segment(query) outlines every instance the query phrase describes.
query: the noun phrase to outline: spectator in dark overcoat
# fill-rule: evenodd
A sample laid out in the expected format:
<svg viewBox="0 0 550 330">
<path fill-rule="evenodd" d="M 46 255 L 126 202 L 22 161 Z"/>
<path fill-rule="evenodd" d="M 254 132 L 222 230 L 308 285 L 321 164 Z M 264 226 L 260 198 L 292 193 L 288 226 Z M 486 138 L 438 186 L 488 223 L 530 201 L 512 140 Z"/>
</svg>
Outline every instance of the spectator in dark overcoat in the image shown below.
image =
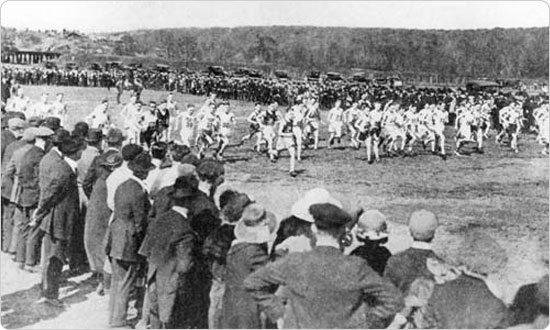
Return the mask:
<svg viewBox="0 0 550 330">
<path fill-rule="evenodd" d="M 243 282 L 247 276 L 264 265 L 269 261 L 268 242 L 273 240 L 276 224 L 275 216 L 260 205 L 253 203 L 246 207 L 234 230 L 235 238 L 227 254 L 225 270 L 225 291 L 223 297 L 221 313 L 221 328 L 241 329 L 256 328 L 262 328 L 259 305 L 245 289 Z"/>
<path fill-rule="evenodd" d="M 39 166 L 50 138 L 55 132 L 45 127 L 30 127 L 24 133 L 23 138 L 27 143 L 27 148 L 23 147 L 15 151 L 12 159 L 13 165 L 8 165 L 8 172 L 14 167 L 18 186 L 17 190 L 12 197 L 17 208 L 15 217 L 18 225 L 14 230 L 19 231 L 18 238 L 16 261 L 22 269 L 25 265 L 25 270 L 32 272 L 38 271 L 35 267 L 38 263 L 39 250 L 41 241 L 36 243 L 32 238 L 37 235 L 38 227 L 29 227 L 32 214 L 38 205 L 40 189 L 39 184 Z"/>
<path fill-rule="evenodd" d="M 154 168 L 150 157 L 147 153 L 143 152 L 128 163 L 128 168 L 132 173 L 129 179 L 120 184 L 114 193 L 114 218 L 108 229 L 106 252 L 110 259 L 112 270 L 112 282 L 109 306 L 109 326 L 114 327 L 122 327 L 127 326 L 127 311 L 131 293 L 137 291 L 136 285 L 140 269 L 144 268 L 144 259 L 138 253 L 144 237 L 147 224 L 147 217 L 150 207 L 147 188 L 144 183 L 149 171 Z"/>
<path fill-rule="evenodd" d="M 121 130 L 116 128 L 113 128 L 109 130 L 105 139 L 106 145 L 106 149 L 102 153 L 98 155 L 94 158 L 86 171 L 85 175 L 82 181 L 83 190 L 87 197 L 90 198 L 92 191 L 92 189 L 99 175 L 99 174 L 103 172 L 102 164 L 104 163 L 106 158 L 113 154 L 120 154 L 123 143 L 125 139 Z"/>
<path fill-rule="evenodd" d="M 120 153 L 114 152 L 105 157 L 99 158 L 101 162 L 98 171 L 98 176 L 96 180 L 89 200 L 85 218 L 84 239 L 84 244 L 86 251 L 90 270 L 96 275 L 98 282 L 98 286 L 97 290 L 98 294 L 103 295 L 105 290 L 110 290 L 111 275 L 103 271 L 106 258 L 105 250 L 103 245 L 108 226 L 108 223 L 112 212 L 107 205 L 107 194 L 106 179 L 114 170 L 122 164 L 122 157 Z"/>
<path fill-rule="evenodd" d="M 47 159 L 47 155 L 43 157 L 39 166 L 39 176 L 40 194 L 38 207 L 33 213 L 30 227 L 39 226 L 44 235 L 43 254 L 42 293 L 46 302 L 58 307 L 64 306 L 62 302 L 58 299 L 62 268 L 67 258 L 67 250 L 72 234 L 74 223 L 80 216 L 76 168 L 85 143 L 79 138 L 67 138 L 59 144 L 59 150 L 62 154 Z"/>
<path fill-rule="evenodd" d="M 139 253 L 147 258 L 148 264 L 147 284 L 148 288 L 149 315 L 151 328 L 157 329 L 164 328 L 184 328 L 187 324 L 177 324 L 174 315 L 174 307 L 176 300 L 183 304 L 193 304 L 193 301 L 187 300 L 186 290 L 189 289 L 189 275 L 192 270 L 197 257 L 196 236 L 187 219 L 188 211 L 184 206 L 184 199 L 194 194 L 198 181 L 195 176 L 184 176 L 177 179 L 170 196 L 173 200 L 173 205 L 171 209 L 155 218 L 147 227 L 147 232 Z"/>
<path fill-rule="evenodd" d="M 221 328 L 221 316 L 222 300 L 225 290 L 225 271 L 227 254 L 235 238 L 234 229 L 237 222 L 241 217 L 244 210 L 247 206 L 253 203 L 247 195 L 233 190 L 226 190 L 221 194 L 219 198 L 221 226 L 215 229 L 206 239 L 203 248 L 203 253 L 209 264 L 213 280 L 210 295 L 210 302 L 208 319 L 209 323 L 209 328 L 214 329 Z"/>
</svg>

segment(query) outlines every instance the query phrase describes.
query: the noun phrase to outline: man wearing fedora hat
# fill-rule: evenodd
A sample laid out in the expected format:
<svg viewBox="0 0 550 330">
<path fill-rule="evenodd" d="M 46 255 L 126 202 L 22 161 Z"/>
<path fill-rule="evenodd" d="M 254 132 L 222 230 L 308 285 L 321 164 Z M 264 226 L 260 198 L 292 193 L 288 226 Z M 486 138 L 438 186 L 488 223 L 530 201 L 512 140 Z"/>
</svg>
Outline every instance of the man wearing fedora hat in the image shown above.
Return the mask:
<svg viewBox="0 0 550 330">
<path fill-rule="evenodd" d="M 104 265 L 107 258 L 104 247 L 104 239 L 107 231 L 109 220 L 112 212 L 107 205 L 107 193 L 106 180 L 113 170 L 122 165 L 122 155 L 118 152 L 108 154 L 100 165 L 102 170 L 99 174 L 92 191 L 87 208 L 85 218 L 84 243 L 90 269 L 95 274 L 98 281 L 98 287 L 96 291 L 100 294 L 104 294 L 104 290 L 110 289 L 111 275 L 104 269 Z M 103 276 L 103 282 L 99 281 Z"/>
<path fill-rule="evenodd" d="M 47 155 L 42 158 L 39 167 L 39 175 L 40 195 L 37 209 L 32 213 L 31 227 L 39 226 L 44 235 L 42 260 L 45 262 L 42 275 L 42 293 L 46 302 L 58 307 L 64 306 L 62 302 L 58 299 L 62 268 L 67 258 L 67 251 L 73 232 L 74 223 L 79 220 L 80 215 L 77 179 L 77 162 L 85 145 L 83 141 L 76 137 L 67 137 L 59 145 L 60 156 L 51 163 L 46 162 Z"/>
<path fill-rule="evenodd" d="M 341 237 L 345 234 L 346 226 L 353 219 L 349 214 L 333 204 L 324 203 L 310 205 L 309 210 L 314 220 L 312 229 L 316 237 L 316 246 L 310 251 L 290 254 L 257 270 L 245 279 L 244 286 L 272 321 L 277 321 L 279 326 L 285 328 L 379 328 L 386 325 L 382 322 L 391 319 L 402 308 L 402 299 L 398 290 L 369 267 L 366 261 L 355 256 L 342 255 L 340 244 Z M 283 298 L 274 295 L 279 286 L 284 286 L 285 293 Z"/>
<path fill-rule="evenodd" d="M 71 256 L 69 265 L 71 272 L 76 274 L 83 271 L 87 259 L 84 244 L 84 230 L 85 224 L 84 222 L 87 209 L 88 198 L 83 189 L 83 181 L 94 158 L 101 153 L 103 138 L 102 131 L 97 129 L 88 129 L 88 125 L 84 122 L 80 122 L 75 125 L 72 135 L 80 137 L 86 142 L 86 146 L 80 158 L 77 162 L 77 169 L 78 174 L 77 179 L 80 204 L 81 218 L 76 221 L 73 230 L 73 236 L 71 242 L 70 250 Z"/>
<path fill-rule="evenodd" d="M 147 258 L 148 264 L 148 272 L 147 277 L 150 325 L 152 329 L 169 328 L 186 328 L 192 325 L 175 316 L 174 309 L 176 300 L 182 305 L 192 305 L 196 302 L 189 298 L 189 290 L 197 289 L 189 285 L 194 267 L 196 258 L 200 257 L 200 246 L 196 245 L 196 237 L 187 219 L 189 210 L 184 205 L 184 199 L 190 197 L 195 193 L 192 181 L 194 177 L 186 176 L 177 178 L 169 197 L 174 201 L 171 209 L 155 218 L 148 226 L 144 240 L 138 253 Z M 187 304 L 182 300 L 188 299 Z"/>
<path fill-rule="evenodd" d="M 78 162 L 78 172 L 79 188 L 82 188 L 83 192 L 83 184 L 89 169 L 91 166 L 94 159 L 102 153 L 103 135 L 102 131 L 98 129 L 90 129 L 85 139 L 87 145 L 83 152 L 82 151 L 82 156 Z"/>
<path fill-rule="evenodd" d="M 113 128 L 108 131 L 106 136 L 104 140 L 106 144 L 106 149 L 102 151 L 98 148 L 100 152 L 92 161 L 88 168 L 85 172 L 85 176 L 82 182 L 83 191 L 89 199 L 92 192 L 92 189 L 96 181 L 99 176 L 99 174 L 103 172 L 102 165 L 108 157 L 109 157 L 113 154 L 121 154 L 122 145 L 125 139 L 121 130 L 117 128 Z"/>
<path fill-rule="evenodd" d="M 148 189 L 144 183 L 149 171 L 154 168 L 149 155 L 142 150 L 139 154 L 134 157 L 127 165 L 131 175 L 117 187 L 114 196 L 114 212 L 107 236 L 106 253 L 110 257 L 112 268 L 112 283 L 109 307 L 109 325 L 113 327 L 126 326 L 126 317 L 131 291 L 135 292 L 139 271 L 143 266 L 143 257 L 137 254 L 144 237 L 147 224 L 147 217 L 150 207 Z M 109 183 L 107 179 L 107 189 Z"/>
</svg>

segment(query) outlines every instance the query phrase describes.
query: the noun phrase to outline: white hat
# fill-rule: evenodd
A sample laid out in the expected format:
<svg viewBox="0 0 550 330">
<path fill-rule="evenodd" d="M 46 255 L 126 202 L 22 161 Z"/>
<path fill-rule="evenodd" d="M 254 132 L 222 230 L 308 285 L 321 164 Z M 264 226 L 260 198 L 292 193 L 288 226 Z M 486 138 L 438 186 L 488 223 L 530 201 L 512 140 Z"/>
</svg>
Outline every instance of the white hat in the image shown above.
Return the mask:
<svg viewBox="0 0 550 330">
<path fill-rule="evenodd" d="M 388 237 L 387 225 L 386 220 L 386 216 L 377 210 L 366 210 L 361 216 L 358 221 L 357 226 L 363 231 L 365 236 L 372 240 L 380 240 Z"/>
<path fill-rule="evenodd" d="M 332 197 L 328 191 L 322 188 L 315 188 L 306 192 L 302 198 L 293 204 L 291 211 L 292 216 L 296 217 L 308 222 L 314 223 L 314 220 L 312 216 L 309 211 L 309 207 L 314 204 L 326 203 L 330 203 L 341 208 L 343 206 L 339 201 Z"/>
<path fill-rule="evenodd" d="M 275 216 L 273 213 L 266 211 L 264 207 L 256 203 L 252 203 L 245 208 L 241 217 L 234 229 L 234 233 L 237 240 L 241 241 L 245 241 L 249 243 L 265 243 L 274 240 L 274 236 L 278 228 L 278 224 Z"/>
</svg>

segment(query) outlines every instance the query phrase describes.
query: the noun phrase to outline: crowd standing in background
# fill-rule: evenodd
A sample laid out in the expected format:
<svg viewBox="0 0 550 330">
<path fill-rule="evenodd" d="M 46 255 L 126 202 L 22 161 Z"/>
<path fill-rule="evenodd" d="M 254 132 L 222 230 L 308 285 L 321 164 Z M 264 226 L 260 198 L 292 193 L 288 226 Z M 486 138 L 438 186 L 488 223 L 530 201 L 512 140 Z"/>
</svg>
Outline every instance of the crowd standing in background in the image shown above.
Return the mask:
<svg viewBox="0 0 550 330">
<path fill-rule="evenodd" d="M 385 215 L 362 204 L 348 210 L 323 187 L 307 191 L 290 209 L 291 216 L 281 220 L 245 192 L 232 190 L 216 191 L 225 180 L 224 153 L 234 134 L 235 119 L 227 95 L 211 89 L 202 106 L 176 104 L 171 93 L 161 102 L 144 104 L 135 94 L 123 108 L 124 126 L 119 128 L 108 118 L 108 101 L 102 101 L 84 121 L 66 128 L 67 109 L 61 93 L 52 104 L 44 93 L 38 103 L 31 103 L 21 86 L 14 86 L 12 95 L 6 99 L 2 122 L 2 248 L 22 271 L 41 272 L 42 302 L 61 309 L 65 306 L 59 295 L 62 268 L 68 263 L 71 276 L 92 270 L 99 295 L 109 295 L 108 319 L 110 327 L 163 328 L 497 328 L 517 326 L 542 327 L 548 325 L 548 276 L 519 290 L 512 305 L 503 303 L 496 280 L 508 262 L 505 251 L 494 239 L 478 231 L 467 231 L 458 247 L 440 256 L 431 248 L 439 223 L 438 216 L 428 210 L 414 210 L 407 220 L 413 242 L 410 248 L 393 256 L 384 245 L 390 236 Z M 328 127 L 330 148 L 347 136 L 351 148 L 366 147 L 369 162 L 379 160 L 379 147 L 390 153 L 410 155 L 416 140 L 445 158 L 443 130 L 447 124 L 456 126 L 456 155 L 470 142 L 483 153 L 483 140 L 493 128 L 496 141 L 505 141 L 516 152 L 520 129 L 537 129 L 544 151 L 548 152 L 548 103 L 547 98 L 464 93 L 457 91 L 404 88 L 369 88 L 356 95 L 339 94 L 324 123 L 320 111 L 321 89 L 311 86 L 283 105 L 277 101 L 258 102 L 247 119 L 251 130 L 239 142 L 255 139 L 255 149 L 275 161 L 285 149 L 291 154 L 290 175 L 297 175 L 295 168 L 305 148 L 320 148 L 319 131 Z"/>
</svg>

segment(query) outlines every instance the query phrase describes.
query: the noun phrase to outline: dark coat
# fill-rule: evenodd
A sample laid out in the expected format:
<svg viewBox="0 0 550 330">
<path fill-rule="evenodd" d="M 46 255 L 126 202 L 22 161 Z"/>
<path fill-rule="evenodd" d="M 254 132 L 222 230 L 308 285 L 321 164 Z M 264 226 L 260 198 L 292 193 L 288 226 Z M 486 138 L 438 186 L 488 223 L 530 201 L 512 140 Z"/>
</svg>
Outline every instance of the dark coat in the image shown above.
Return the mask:
<svg viewBox="0 0 550 330">
<path fill-rule="evenodd" d="M 21 161 L 21 166 L 18 177 L 19 185 L 21 189 L 17 203 L 19 205 L 26 207 L 32 207 L 38 204 L 40 195 L 39 176 L 39 169 L 40 163 L 45 154 L 44 150 L 33 145 L 24 155 Z"/>
<path fill-rule="evenodd" d="M 13 177 L 10 177 L 4 174 L 15 150 L 16 150 L 27 144 L 27 142 L 22 140 L 15 140 L 7 146 L 2 159 L 2 182 L 1 193 L 3 198 L 10 199 L 12 193 L 13 185 Z"/>
<path fill-rule="evenodd" d="M 235 238 L 234 231 L 235 225 L 225 224 L 216 229 L 212 234 L 208 236 L 203 245 L 203 254 L 209 263 L 212 275 L 222 282 L 224 279 L 226 260 L 227 255 L 232 243 Z"/>
<path fill-rule="evenodd" d="M 375 271 L 381 276 L 383 275 L 388 259 L 392 256 L 390 251 L 385 247 L 372 242 L 373 241 L 366 241 L 365 244 L 358 247 L 351 252 L 351 256 L 352 255 L 358 256 L 366 260 L 370 267 Z"/>
<path fill-rule="evenodd" d="M 425 324 L 419 325 L 423 328 L 456 329 L 485 329 L 504 328 L 508 327 L 508 312 L 506 306 L 501 300 L 494 296 L 482 280 L 466 275 L 461 275 L 456 279 L 440 285 L 436 284 L 424 312 Z"/>
<path fill-rule="evenodd" d="M 390 282 L 382 278 L 368 266 L 365 260 L 355 256 L 345 256 L 336 247 L 318 246 L 311 251 L 290 254 L 261 268 L 249 276 L 244 282 L 246 289 L 262 307 L 270 319 L 274 321 L 284 316 L 284 328 L 375 328 L 383 326 L 380 320 L 390 318 L 403 307 L 401 294 Z M 275 296 L 275 292 L 280 285 L 283 289 L 284 297 Z M 365 302 L 370 300 L 371 304 Z"/>
<path fill-rule="evenodd" d="M 201 191 L 198 191 L 192 198 L 188 200 L 188 204 L 184 206 L 189 210 L 189 218 L 190 224 L 194 231 L 197 233 L 200 245 L 202 246 L 207 237 L 217 228 L 221 225 L 221 221 L 219 218 L 219 211 L 211 198 Z"/>
<path fill-rule="evenodd" d="M 79 183 L 83 183 L 83 182 L 91 164 L 96 157 L 100 155 L 100 150 L 93 146 L 87 145 L 85 149 L 83 150 L 81 158 L 77 161 L 78 175 L 78 179 Z"/>
<path fill-rule="evenodd" d="M 433 275 L 427 268 L 427 258 L 433 258 L 437 260 L 442 260 L 431 250 L 420 249 L 414 248 L 410 248 L 406 250 L 391 256 L 388 261 L 384 272 L 384 276 L 393 283 L 396 287 L 400 289 L 402 293 L 407 294 L 410 286 L 415 279 L 422 277 L 429 279 L 433 279 Z"/>
<path fill-rule="evenodd" d="M 95 182 L 92 193 L 89 200 L 85 218 L 84 239 L 85 248 L 87 253 L 89 264 L 92 271 L 101 272 L 105 261 L 106 255 L 104 247 L 104 240 L 108 227 L 108 223 L 112 212 L 107 205 L 107 189 L 105 180 L 110 173 L 108 170 L 104 169 Z"/>
<path fill-rule="evenodd" d="M 39 174 L 40 196 L 36 215 L 41 229 L 56 239 L 63 240 L 70 240 L 73 233 L 74 222 L 79 220 L 80 215 L 78 190 L 76 175 L 67 162 L 62 159 L 55 151 L 51 150 L 42 159 L 39 165 Z"/>
<path fill-rule="evenodd" d="M 114 219 L 110 226 L 108 233 L 106 251 L 109 256 L 116 259 L 132 262 L 139 262 L 143 259 L 138 253 L 144 237 L 147 224 L 147 215 L 150 208 L 150 204 L 147 193 L 138 182 L 131 178 L 120 185 L 116 190 L 114 198 L 115 202 Z"/>
<path fill-rule="evenodd" d="M 213 201 L 207 195 L 200 191 L 197 191 L 195 195 L 186 199 L 185 205 L 182 205 L 189 210 L 188 219 L 191 226 L 198 236 L 198 243 L 201 247 L 206 239 L 214 230 L 220 226 L 221 222 L 219 218 L 219 211 Z M 158 215 L 170 210 L 174 204 L 170 196 L 174 186 L 168 186 L 159 190 L 155 196 L 153 205 L 149 214 L 149 221 L 151 221 Z"/>
<path fill-rule="evenodd" d="M 12 132 L 8 129 L 2 129 L 1 134 L 1 138 L 0 142 L 1 148 L 1 155 L 2 161 L 4 158 L 5 150 L 10 144 L 16 140 L 16 138 L 13 132 Z"/>
<path fill-rule="evenodd" d="M 90 199 L 92 192 L 95 182 L 100 175 L 105 169 L 101 165 L 108 156 L 115 153 L 120 153 L 120 151 L 116 149 L 108 149 L 101 154 L 96 156 L 89 165 L 86 172 L 82 182 L 82 186 L 85 194 Z"/>
<path fill-rule="evenodd" d="M 230 248 L 227 257 L 225 281 L 226 286 L 222 304 L 221 317 L 221 327 L 231 329 L 257 329 L 261 328 L 260 310 L 259 306 L 253 298 L 245 289 L 243 282 L 247 276 L 267 263 L 269 258 L 266 244 L 238 243 Z"/>
<path fill-rule="evenodd" d="M 147 258 L 148 264 L 148 282 L 155 281 L 158 300 L 159 312 L 158 310 L 160 322 L 167 323 L 171 322 L 178 289 L 187 288 L 189 280 L 187 277 L 188 273 L 192 270 L 195 250 L 195 236 L 185 217 L 175 211 L 171 210 L 159 216 L 147 227 L 147 232 L 142 245 L 139 251 L 140 254 Z"/>
<path fill-rule="evenodd" d="M 10 201 L 16 204 L 18 200 L 21 193 L 20 181 L 19 176 L 20 171 L 23 164 L 22 160 L 27 151 L 34 145 L 27 143 L 13 151 L 11 158 L 8 162 L 7 167 L 3 170 L 2 175 L 8 177 L 5 179 L 13 182 L 12 189 L 10 196 Z"/>
</svg>

